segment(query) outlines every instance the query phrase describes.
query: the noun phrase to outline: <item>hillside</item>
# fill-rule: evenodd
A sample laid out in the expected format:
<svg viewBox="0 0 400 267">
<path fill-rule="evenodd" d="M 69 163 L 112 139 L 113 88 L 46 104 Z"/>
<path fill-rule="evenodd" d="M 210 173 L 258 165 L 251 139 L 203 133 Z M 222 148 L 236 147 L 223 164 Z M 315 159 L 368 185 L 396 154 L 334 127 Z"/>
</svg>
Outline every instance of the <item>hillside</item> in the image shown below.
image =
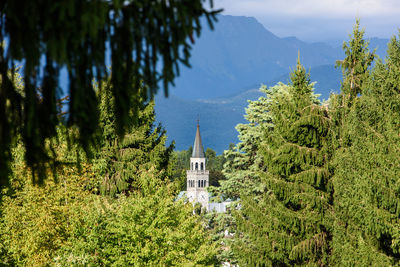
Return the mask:
<svg viewBox="0 0 400 267">
<path fill-rule="evenodd" d="M 263 82 L 269 81 L 290 71 L 290 67 L 294 66 L 299 50 L 303 64 L 308 68 L 323 65 L 334 65 L 335 61 L 341 54 L 341 49 L 332 47 L 323 43 L 315 43 L 309 44 L 293 37 L 287 38 L 280 38 L 269 31 L 254 18 L 250 17 L 220 16 L 214 32 L 205 27 L 200 37 L 195 43 L 190 61 L 192 66 L 190 69 L 182 66 L 181 75 L 176 81 L 176 85 L 170 93 L 184 99 L 207 99 L 232 95 L 241 91 L 245 88 L 256 87 Z"/>
<path fill-rule="evenodd" d="M 243 115 L 244 115 L 248 100 L 254 100 L 262 95 L 258 86 L 235 95 L 223 98 L 188 100 L 173 96 L 166 98 L 160 96 L 156 97 L 156 108 L 157 120 L 160 121 L 167 130 L 168 140 L 176 140 L 176 150 L 186 149 L 193 144 L 197 117 L 200 121 L 203 143 L 207 147 L 213 148 L 218 153 L 222 153 L 231 143 L 237 143 L 237 133 L 234 127 L 239 123 L 245 122 Z M 332 65 L 317 66 L 311 70 L 311 81 L 318 81 L 315 86 L 315 92 L 321 95 L 320 99 L 327 99 L 330 92 L 338 92 L 340 88 L 341 72 Z M 271 87 L 280 81 L 287 83 L 289 76 L 289 72 L 264 84 Z"/>
<path fill-rule="evenodd" d="M 177 150 L 187 149 L 193 142 L 196 121 L 199 116 L 205 146 L 210 147 L 220 153 L 232 143 L 237 143 L 237 133 L 234 127 L 239 123 L 244 122 L 244 109 L 247 105 L 247 100 L 256 100 L 260 95 L 258 89 L 262 83 L 270 87 L 281 81 L 287 84 L 289 77 L 289 72 L 295 66 L 297 57 L 300 51 L 301 61 L 310 72 L 312 81 L 316 81 L 315 92 L 321 95 L 321 100 L 328 99 L 330 92 L 340 92 L 341 70 L 334 67 L 336 60 L 344 57 L 341 47 L 336 47 L 323 43 L 308 43 L 293 37 L 280 38 L 269 31 L 255 19 L 251 17 L 219 16 L 219 21 L 216 25 L 215 31 L 211 31 L 205 26 L 200 38 L 196 40 L 192 54 L 190 69 L 182 66 L 181 71 L 181 76 L 177 79 L 175 88 L 171 88 L 170 97 L 165 99 L 162 93 L 156 96 L 156 109 L 157 119 L 166 129 L 169 140 L 175 140 Z M 370 38 L 370 49 L 377 48 L 377 54 L 383 59 L 385 55 L 387 39 Z"/>
</svg>

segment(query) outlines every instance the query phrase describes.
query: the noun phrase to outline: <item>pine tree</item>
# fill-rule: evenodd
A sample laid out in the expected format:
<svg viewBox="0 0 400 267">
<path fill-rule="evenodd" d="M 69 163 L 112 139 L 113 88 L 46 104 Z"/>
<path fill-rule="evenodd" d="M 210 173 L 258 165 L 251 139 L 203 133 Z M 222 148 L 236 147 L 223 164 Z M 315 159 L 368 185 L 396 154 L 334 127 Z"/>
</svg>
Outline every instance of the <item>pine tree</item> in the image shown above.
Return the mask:
<svg viewBox="0 0 400 267">
<path fill-rule="evenodd" d="M 166 140 L 165 132 L 160 125 L 154 128 L 155 114 L 153 100 L 147 103 L 140 98 L 135 101 L 139 111 L 136 118 L 131 116 L 131 122 L 128 133 L 122 137 L 118 137 L 115 126 L 115 107 L 114 98 L 112 97 L 110 84 L 108 81 L 99 92 L 100 101 L 100 125 L 102 130 L 100 139 L 102 146 L 99 151 L 95 164 L 95 168 L 102 179 L 100 183 L 100 193 L 114 196 L 119 193 L 126 193 L 136 190 L 140 190 L 141 184 L 146 182 L 139 179 L 141 172 L 146 171 L 153 168 L 160 173 L 160 178 L 166 179 L 171 170 L 171 166 L 169 162 L 173 147 L 173 143 L 168 147 L 165 146 Z M 144 86 L 139 90 L 147 90 Z"/>
<path fill-rule="evenodd" d="M 399 159 L 400 143 L 400 55 L 400 40 L 393 37 L 388 46 L 388 54 L 384 65 L 380 60 L 376 64 L 368 80 L 364 82 L 363 95 L 357 99 L 344 122 L 344 127 L 351 139 L 351 144 L 338 150 L 335 155 L 334 198 L 335 213 L 337 218 L 334 228 L 332 258 L 336 265 L 379 266 L 400 265 L 400 197 L 399 193 L 400 177 L 400 163 Z"/>
<path fill-rule="evenodd" d="M 342 67 L 343 75 L 343 80 L 341 88 L 341 92 L 338 96 L 334 94 L 330 96 L 330 107 L 329 107 L 332 120 L 332 127 L 334 128 L 332 137 L 332 141 L 335 147 L 347 146 L 351 144 L 351 136 L 348 135 L 345 122 L 352 105 L 356 100 L 357 96 L 361 94 L 365 83 L 368 79 L 369 75 L 369 69 L 375 57 L 375 50 L 371 52 L 368 47 L 369 42 L 364 39 L 365 30 L 360 30 L 360 21 L 356 20 L 353 31 L 353 35 L 349 35 L 350 39 L 348 43 L 344 42 L 343 47 L 346 56 L 343 60 L 337 61 L 336 66 Z"/>
<path fill-rule="evenodd" d="M 245 117 L 248 123 L 244 124 L 238 124 L 236 128 L 239 134 L 238 138 L 240 141 L 237 145 L 231 144 L 228 150 L 224 151 L 224 155 L 223 173 L 227 179 L 220 181 L 221 187 L 209 187 L 209 191 L 219 195 L 218 200 L 222 198 L 229 198 L 235 201 L 230 206 L 225 213 L 221 214 L 210 213 L 206 215 L 211 229 L 212 229 L 214 238 L 218 243 L 222 244 L 218 258 L 220 262 L 228 262 L 232 264 L 237 264 L 237 257 L 231 248 L 237 243 L 242 242 L 242 237 L 238 231 L 236 225 L 236 221 L 232 213 L 240 199 L 241 195 L 246 195 L 253 194 L 258 196 L 264 192 L 265 186 L 261 181 L 257 171 L 266 170 L 262 158 L 263 157 L 259 154 L 260 146 L 264 138 L 263 131 L 269 131 L 273 128 L 271 114 L 268 112 L 270 104 L 274 101 L 274 96 L 287 92 L 286 85 L 280 84 L 270 88 L 263 85 L 260 89 L 265 95 L 254 101 L 249 101 Z M 237 237 L 233 239 L 225 235 L 226 231 Z"/>
<path fill-rule="evenodd" d="M 287 91 L 278 95 L 270 102 L 269 111 L 272 120 L 273 128 L 264 129 L 265 136 L 261 146 L 266 166 L 266 171 L 259 173 L 266 190 L 260 199 L 255 199 L 253 195 L 241 195 L 242 203 L 242 209 L 235 214 L 239 229 L 242 233 L 241 237 L 235 245 L 234 250 L 239 258 L 239 264 L 251 266 L 282 265 L 323 265 L 328 263 L 333 216 L 332 207 L 330 172 L 328 165 L 331 154 L 328 141 L 330 123 L 326 108 L 315 103 L 316 99 L 309 76 L 298 59 L 296 68 L 291 75 L 291 83 L 285 87 Z"/>
<path fill-rule="evenodd" d="M 368 77 L 368 69 L 374 59 L 375 55 L 375 50 L 372 52 L 369 51 L 368 46 L 369 42 L 364 39 L 364 34 L 365 32 L 362 28 L 360 31 L 360 22 L 358 18 L 353 30 L 353 34 L 350 38 L 348 45 L 345 41 L 343 44 L 343 49 L 346 55 L 345 59 L 337 62 L 337 66 L 340 66 L 342 68 L 343 74 L 344 79 L 342 85 L 342 92 L 344 96 L 344 102 L 346 106 L 351 106 L 352 103 L 355 97 L 362 92 L 363 83 Z"/>
<path fill-rule="evenodd" d="M 221 188 L 212 188 L 210 189 L 222 194 L 227 198 L 238 199 L 243 190 L 247 194 L 261 193 L 264 189 L 257 172 L 265 169 L 262 158 L 259 154 L 260 145 L 263 139 L 263 132 L 271 130 L 273 128 L 271 115 L 268 110 L 274 96 L 283 92 L 285 85 L 280 84 L 269 89 L 264 84 L 260 89 L 265 95 L 254 101 L 248 101 L 248 106 L 245 110 L 246 113 L 244 117 L 249 122 L 245 124 L 239 124 L 235 127 L 239 134 L 237 138 L 241 141 L 236 145 L 232 144 L 228 150 L 224 151 L 225 162 L 223 168 L 223 173 L 227 179 L 221 182 Z"/>
</svg>

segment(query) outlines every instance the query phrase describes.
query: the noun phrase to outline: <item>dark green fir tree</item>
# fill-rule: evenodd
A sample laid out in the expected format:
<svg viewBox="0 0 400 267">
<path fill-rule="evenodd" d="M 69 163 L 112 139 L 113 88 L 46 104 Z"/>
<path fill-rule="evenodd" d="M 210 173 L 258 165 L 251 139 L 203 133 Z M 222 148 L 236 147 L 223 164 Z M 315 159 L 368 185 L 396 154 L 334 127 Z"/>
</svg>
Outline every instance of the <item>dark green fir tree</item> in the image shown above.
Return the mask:
<svg viewBox="0 0 400 267">
<path fill-rule="evenodd" d="M 218 258 L 220 262 L 227 262 L 234 265 L 238 263 L 238 258 L 232 249 L 236 244 L 240 245 L 246 237 L 242 236 L 237 228 L 236 221 L 232 213 L 240 202 L 241 195 L 247 195 L 251 194 L 257 198 L 264 193 L 265 187 L 258 174 L 260 170 L 265 170 L 262 156 L 259 152 L 264 137 L 263 132 L 269 131 L 273 128 L 271 114 L 268 112 L 269 106 L 277 95 L 287 93 L 287 86 L 282 84 L 267 89 L 264 85 L 259 90 L 266 94 L 255 101 L 249 101 L 245 116 L 247 123 L 243 124 L 239 124 L 235 127 L 239 134 L 239 143 L 235 145 L 231 144 L 228 150 L 224 151 L 223 173 L 227 179 L 220 181 L 221 186 L 217 187 L 210 186 L 208 190 L 218 195 L 217 200 L 226 199 L 230 199 L 234 201 L 230 206 L 225 213 L 220 213 L 208 214 L 209 224 L 214 234 L 213 237 L 222 245 Z M 235 235 L 235 239 L 230 237 Z M 229 231 L 229 235 L 225 234 Z"/>
<path fill-rule="evenodd" d="M 239 264 L 244 266 L 297 265 L 326 265 L 331 251 L 331 235 L 333 220 L 331 174 L 328 164 L 331 156 L 331 152 L 328 142 L 330 123 L 326 108 L 319 105 L 308 74 L 298 60 L 296 68 L 290 75 L 291 81 L 289 85 L 281 89 L 287 92 L 275 95 L 269 105 L 269 112 L 272 119 L 273 128 L 264 129 L 263 141 L 260 145 L 266 170 L 258 173 L 266 189 L 260 198 L 256 198 L 252 195 L 241 195 L 242 205 L 240 211 L 236 212 L 236 219 L 240 233 L 233 249 L 239 260 Z"/>
<path fill-rule="evenodd" d="M 368 47 L 369 42 L 364 39 L 365 30 L 360 29 L 360 20 L 357 19 L 353 30 L 353 34 L 348 43 L 344 42 L 343 47 L 346 56 L 345 59 L 337 61 L 337 66 L 341 67 L 343 72 L 342 93 L 344 96 L 344 103 L 346 106 L 350 106 L 356 96 L 362 92 L 363 83 L 367 80 L 369 74 L 368 70 L 375 56 L 375 50 L 371 53 Z"/>
<path fill-rule="evenodd" d="M 100 120 L 101 132 L 100 137 L 102 145 L 98 152 L 98 155 L 95 161 L 95 168 L 102 180 L 99 183 L 100 193 L 112 196 L 119 194 L 141 189 L 143 183 L 147 182 L 140 179 L 142 172 L 150 170 L 157 172 L 161 179 L 166 179 L 171 171 L 170 156 L 173 149 L 173 144 L 166 148 L 166 137 L 165 130 L 160 126 L 154 127 L 155 116 L 153 100 L 147 102 L 137 96 L 135 100 L 138 111 L 136 118 L 131 112 L 131 122 L 128 133 L 121 137 L 117 135 L 116 129 L 115 112 L 115 103 L 111 93 L 111 84 L 108 80 L 98 91 L 100 101 Z M 139 90 L 147 90 L 143 85 Z"/>
<path fill-rule="evenodd" d="M 350 145 L 338 149 L 334 157 L 335 174 L 333 179 L 335 188 L 334 201 L 335 214 L 337 218 L 334 228 L 332 256 L 334 264 L 341 266 L 398 266 L 400 262 L 400 164 L 399 156 L 400 148 L 400 40 L 393 37 L 388 46 L 387 58 L 385 63 L 378 61 L 362 88 L 362 95 L 356 99 L 343 124 L 347 135 L 352 137 Z"/>
<path fill-rule="evenodd" d="M 210 189 L 222 194 L 227 198 L 236 199 L 240 198 L 241 193 L 248 194 L 259 194 L 265 191 L 258 174 L 258 170 L 265 170 L 265 166 L 263 162 L 263 158 L 260 154 L 260 145 L 263 141 L 263 131 L 269 131 L 273 128 L 271 114 L 268 112 L 269 106 L 277 95 L 287 92 L 286 85 L 280 84 L 268 89 L 264 84 L 259 90 L 266 95 L 254 101 L 249 101 L 248 107 L 245 109 L 246 113 L 244 116 L 247 122 L 236 126 L 236 130 L 239 132 L 238 138 L 240 141 L 237 145 L 231 144 L 230 148 L 224 151 L 225 162 L 222 170 L 227 180 L 221 181 L 221 187 L 217 188 Z"/>
</svg>

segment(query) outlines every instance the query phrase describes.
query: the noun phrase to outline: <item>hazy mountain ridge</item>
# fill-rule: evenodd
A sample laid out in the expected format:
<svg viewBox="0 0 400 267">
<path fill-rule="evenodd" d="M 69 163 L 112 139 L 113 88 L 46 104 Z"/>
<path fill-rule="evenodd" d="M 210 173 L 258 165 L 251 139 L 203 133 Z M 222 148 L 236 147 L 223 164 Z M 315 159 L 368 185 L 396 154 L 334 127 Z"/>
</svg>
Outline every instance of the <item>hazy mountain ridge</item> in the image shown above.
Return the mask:
<svg viewBox="0 0 400 267">
<path fill-rule="evenodd" d="M 193 145 L 196 122 L 199 115 L 203 142 L 206 147 L 210 147 L 220 153 L 231 143 L 237 143 L 237 133 L 234 127 L 239 123 L 245 122 L 244 117 L 247 100 L 254 100 L 263 94 L 258 90 L 261 84 L 272 86 L 280 81 L 285 83 L 289 82 L 289 71 L 294 68 L 299 51 L 302 64 L 310 71 L 312 81 L 316 81 L 315 92 L 321 95 L 321 100 L 328 98 L 330 93 L 340 91 L 341 70 L 334 67 L 336 60 L 343 58 L 344 54 L 341 47 L 333 47 L 325 43 L 308 43 L 293 37 L 279 38 L 269 31 L 255 19 L 250 17 L 220 16 L 215 31 L 211 31 L 205 26 L 200 38 L 196 40 L 191 59 L 192 69 L 182 68 L 181 76 L 176 81 L 176 87 L 170 89 L 170 97 L 165 99 L 162 93 L 156 97 L 156 107 L 157 121 L 161 121 L 167 131 L 168 139 L 176 141 L 176 149 L 181 150 Z M 378 46 L 377 53 L 382 59 L 385 57 L 388 39 L 370 38 L 370 44 L 371 50 Z"/>
<path fill-rule="evenodd" d="M 333 65 L 340 54 L 341 50 L 322 43 L 315 43 L 309 44 L 294 38 L 279 38 L 268 30 L 254 18 L 248 17 L 220 16 L 213 32 L 205 26 L 200 38 L 196 40 L 192 53 L 191 61 L 192 69 L 182 67 L 181 77 L 176 80 L 176 85 L 170 93 L 185 99 L 200 99 L 212 98 L 235 94 L 252 85 L 256 86 L 263 82 L 269 81 L 290 71 L 290 67 L 294 66 L 299 52 L 302 62 L 307 68 L 327 64 Z"/>
<path fill-rule="evenodd" d="M 176 140 L 176 149 L 181 150 L 193 145 L 196 121 L 199 116 L 203 141 L 206 147 L 214 148 L 219 154 L 228 147 L 229 143 L 234 143 L 238 142 L 237 133 L 234 127 L 239 123 L 245 123 L 244 114 L 249 100 L 255 100 L 264 94 L 259 91 L 259 86 L 252 89 L 244 91 L 230 97 L 225 97 L 210 99 L 186 100 L 173 95 L 166 99 L 161 95 L 156 97 L 156 107 L 157 120 L 162 122 L 166 129 L 169 140 Z M 331 65 L 317 66 L 311 70 L 311 81 L 318 81 L 315 86 L 315 92 L 321 95 L 321 100 L 329 97 L 330 92 L 338 92 L 340 88 L 341 72 L 340 70 Z M 269 82 L 265 83 L 268 86 L 272 86 L 280 82 L 288 83 L 289 79 L 289 73 L 287 73 Z"/>
</svg>

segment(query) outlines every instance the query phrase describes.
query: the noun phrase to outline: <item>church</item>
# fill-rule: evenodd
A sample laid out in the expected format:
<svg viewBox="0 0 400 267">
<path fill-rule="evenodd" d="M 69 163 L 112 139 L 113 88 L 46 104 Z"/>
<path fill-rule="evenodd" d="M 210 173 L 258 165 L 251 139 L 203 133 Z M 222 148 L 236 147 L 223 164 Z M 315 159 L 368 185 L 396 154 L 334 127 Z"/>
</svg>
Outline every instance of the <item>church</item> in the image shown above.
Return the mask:
<svg viewBox="0 0 400 267">
<path fill-rule="evenodd" d="M 178 198 L 181 198 L 184 194 L 186 197 L 192 204 L 200 203 L 203 209 L 206 209 L 207 211 L 226 212 L 226 206 L 230 204 L 230 201 L 220 203 L 214 202 L 210 202 L 210 194 L 207 190 L 209 183 L 209 172 L 206 168 L 206 160 L 204 150 L 200 133 L 200 129 L 199 122 L 197 122 L 197 126 L 193 148 L 193 151 L 190 159 L 190 163 L 189 170 L 187 170 L 187 191 L 179 194 Z"/>
<path fill-rule="evenodd" d="M 201 203 L 202 207 L 208 210 L 209 196 L 207 189 L 209 182 L 209 172 L 206 168 L 206 160 L 201 138 L 200 134 L 199 123 L 197 123 L 197 127 L 193 149 L 192 155 L 190 159 L 190 168 L 187 172 L 187 191 L 186 195 L 189 201 L 193 203 Z"/>
</svg>

